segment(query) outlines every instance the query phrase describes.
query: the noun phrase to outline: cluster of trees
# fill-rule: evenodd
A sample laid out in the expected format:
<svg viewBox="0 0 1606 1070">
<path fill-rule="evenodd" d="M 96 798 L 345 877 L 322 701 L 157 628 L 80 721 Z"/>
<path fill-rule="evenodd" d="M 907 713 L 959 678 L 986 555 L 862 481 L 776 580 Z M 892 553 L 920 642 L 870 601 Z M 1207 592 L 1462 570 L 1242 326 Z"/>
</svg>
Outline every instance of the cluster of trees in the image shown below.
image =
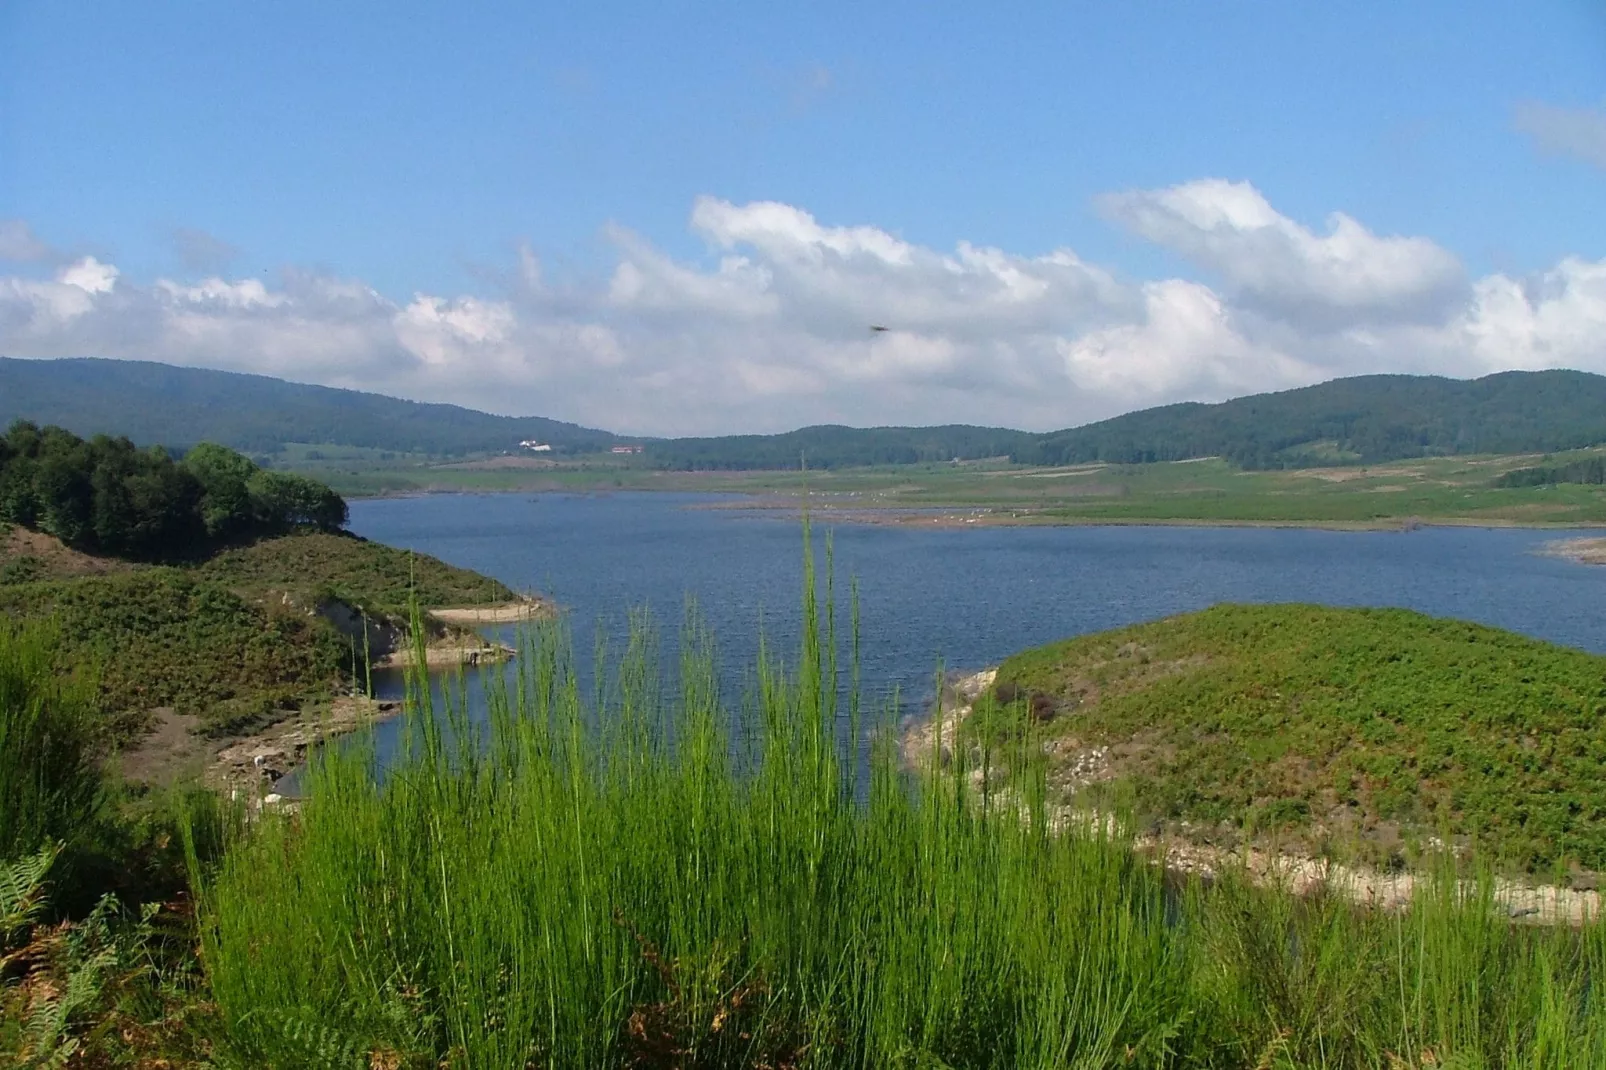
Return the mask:
<svg viewBox="0 0 1606 1070">
<path fill-rule="evenodd" d="M 1518 488 L 1524 487 L 1547 486 L 1562 483 L 1606 485 L 1606 458 L 1594 457 L 1558 465 L 1540 466 L 1518 469 L 1506 473 L 1496 481 L 1496 486 Z"/>
<path fill-rule="evenodd" d="M 304 477 L 266 470 L 232 450 L 212 444 L 198 445 L 177 461 L 162 447 L 138 448 L 130 440 L 102 435 L 86 440 L 61 428 L 18 421 L 0 439 L 0 520 L 53 535 L 68 545 L 86 552 L 138 560 L 169 560 L 189 556 L 232 541 L 304 527 L 335 531 L 347 522 L 347 503 L 326 485 Z"/>
</svg>

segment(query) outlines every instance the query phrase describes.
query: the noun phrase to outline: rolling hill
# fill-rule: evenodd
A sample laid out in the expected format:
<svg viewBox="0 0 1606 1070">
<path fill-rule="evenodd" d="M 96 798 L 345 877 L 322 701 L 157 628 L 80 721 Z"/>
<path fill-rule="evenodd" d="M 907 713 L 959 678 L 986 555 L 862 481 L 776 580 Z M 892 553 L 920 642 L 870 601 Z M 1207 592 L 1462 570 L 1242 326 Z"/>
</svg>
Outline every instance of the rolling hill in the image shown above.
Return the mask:
<svg viewBox="0 0 1606 1070">
<path fill-rule="evenodd" d="M 814 469 L 1008 457 L 1022 464 L 1139 463 L 1221 457 L 1244 468 L 1287 468 L 1358 464 L 1473 453 L 1546 453 L 1606 443 L 1606 377 L 1577 371 L 1504 372 L 1473 380 L 1401 375 L 1362 376 L 1214 404 L 1190 402 L 1147 409 L 1076 428 L 1042 433 L 964 425 L 858 428 L 823 424 L 781 434 L 631 440 L 643 444 L 642 464 L 667 471 L 795 469 L 802 458 Z M 21 417 L 83 433 L 106 432 L 180 448 L 205 440 L 252 452 L 275 452 L 288 443 L 325 444 L 447 457 L 507 452 L 523 439 L 539 439 L 568 454 L 602 451 L 622 441 L 612 433 L 539 417 L 502 417 L 450 405 L 411 402 L 363 392 L 289 383 L 263 376 L 102 359 L 26 360 L 0 358 L 0 426 Z"/>
<path fill-rule="evenodd" d="M 270 377 L 131 361 L 96 359 L 29 360 L 0 358 L 0 427 L 20 418 L 62 426 L 76 433 L 124 435 L 141 444 L 159 444 L 181 449 L 206 440 L 249 452 L 273 452 L 287 442 L 318 443 L 440 455 L 499 452 L 515 447 L 522 439 L 540 439 L 561 452 L 581 452 L 607 448 L 616 438 L 612 434 L 540 417 L 506 418 L 451 405 L 417 403 L 364 392 L 292 383 Z"/>
<path fill-rule="evenodd" d="M 1405 610 L 1223 604 L 1204 611 L 1067 640 L 1018 654 L 1000 666 L 993 696 L 1011 715 L 1001 719 L 982 710 L 975 729 L 1012 732 L 1029 720 L 1044 737 L 1051 782 L 1067 796 L 1116 797 L 1126 784 L 1141 816 L 1195 828 L 1279 832 L 1314 849 L 1326 838 L 1388 847 L 1445 831 L 1477 840 L 1505 860 L 1537 870 L 1566 860 L 1606 869 L 1606 734 L 1601 719 L 1606 658 L 1462 621 L 1430 617 Z"/>
<path fill-rule="evenodd" d="M 1245 467 L 1268 468 L 1377 463 L 1416 457 L 1460 454 L 1550 452 L 1606 443 L 1606 377 L 1577 371 L 1553 370 L 1537 372 L 1506 372 L 1471 380 L 1423 376 L 1381 375 L 1346 378 L 1300 389 L 1244 397 L 1217 404 L 1184 403 L 1140 411 L 1078 428 L 1038 436 L 1030 447 L 1014 453 L 1015 460 L 1031 464 L 1136 463 L 1219 456 Z"/>
</svg>

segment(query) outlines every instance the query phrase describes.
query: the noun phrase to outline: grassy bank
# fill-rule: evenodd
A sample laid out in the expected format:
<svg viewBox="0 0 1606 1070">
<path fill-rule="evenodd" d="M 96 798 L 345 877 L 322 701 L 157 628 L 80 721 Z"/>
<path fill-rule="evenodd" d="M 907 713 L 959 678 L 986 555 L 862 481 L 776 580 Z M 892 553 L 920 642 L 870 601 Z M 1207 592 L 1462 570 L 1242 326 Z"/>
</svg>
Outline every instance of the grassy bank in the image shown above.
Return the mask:
<svg viewBox="0 0 1606 1070">
<path fill-rule="evenodd" d="M 149 711 L 162 707 L 202 718 L 208 731 L 223 732 L 249 725 L 297 707 L 309 696 L 323 694 L 352 676 L 352 644 L 321 620 L 288 607 L 252 604 L 184 569 L 150 568 L 121 574 L 0 587 L 0 610 L 17 617 L 55 620 L 60 640 L 55 649 L 56 663 L 63 668 L 85 666 L 99 678 L 100 707 L 113 719 L 120 738 L 135 734 Z"/>
<path fill-rule="evenodd" d="M 965 754 L 906 779 L 888 730 L 880 732 L 865 782 L 837 746 L 858 705 L 836 700 L 837 642 L 808 585 L 803 646 L 794 665 L 760 664 L 751 696 L 719 695 L 707 637 L 693 627 L 683 644 L 677 693 L 662 693 L 658 647 L 640 630 L 593 699 L 583 698 L 559 623 L 539 626 L 478 731 L 449 712 L 414 708 L 406 757 L 379 782 L 361 749 L 325 753 L 313 766 L 299 813 L 263 816 L 215 866 L 196 863 L 204 966 L 231 1057 L 253 1066 L 873 1067 L 1591 1067 L 1606 1064 L 1606 929 L 1515 928 L 1447 871 L 1400 914 L 1355 909 L 1335 897 L 1293 898 L 1234 880 L 1178 886 L 1132 853 L 1122 832 L 1048 831 L 1048 774 L 1035 740 L 1003 741 L 980 760 L 1014 763 L 1019 777 L 1008 797 L 974 792 Z"/>
<path fill-rule="evenodd" d="M 55 647 L 55 663 L 64 671 L 82 666 L 98 679 L 100 707 L 117 742 L 136 741 L 156 710 L 198 720 L 197 728 L 213 736 L 244 732 L 300 711 L 362 681 L 366 649 L 380 650 L 380 636 L 364 644 L 362 618 L 392 633 L 405 624 L 410 596 L 426 608 L 495 605 L 517 598 L 510 588 L 488 577 L 421 555 L 344 534 L 305 532 L 256 540 L 183 567 L 138 565 L 70 550 L 50 536 L 15 528 L 0 534 L 0 609 L 12 617 L 55 621 L 60 638 Z"/>
<path fill-rule="evenodd" d="M 289 456 L 286 462 L 354 495 L 424 492 L 667 490 L 746 493 L 773 507 L 793 508 L 805 493 L 816 516 L 888 521 L 904 509 L 992 524 L 1053 523 L 1185 522 L 1395 527 L 1417 521 L 1553 526 L 1606 524 L 1606 486 L 1577 484 L 1506 486 L 1507 473 L 1536 466 L 1558 469 L 1600 462 L 1600 449 L 1551 455 L 1489 455 L 1422 459 L 1373 465 L 1277 470 L 1246 470 L 1219 459 L 1143 464 L 1089 464 L 1051 468 L 1011 465 L 1003 460 L 836 469 L 827 471 L 668 472 L 604 457 L 549 462 L 511 456 L 442 464 L 419 458 L 305 462 Z"/>
<path fill-rule="evenodd" d="M 1001 665 L 994 695 L 1010 701 L 1005 716 L 990 715 L 991 732 L 1013 736 L 1030 723 L 1054 756 L 1055 780 L 1067 798 L 1134 798 L 1144 814 L 1162 822 L 1189 824 L 1205 835 L 1275 833 L 1314 849 L 1343 844 L 1370 845 L 1383 860 L 1447 831 L 1513 866 L 1543 870 L 1572 865 L 1606 868 L 1606 659 L 1482 626 L 1390 609 L 1340 609 L 1294 606 L 1228 606 L 1059 643 L 1017 655 Z"/>
<path fill-rule="evenodd" d="M 413 599 L 424 609 L 490 605 L 513 601 L 517 593 L 490 577 L 446 563 L 428 555 L 417 554 L 344 533 L 307 533 L 259 541 L 215 555 L 198 569 L 202 576 L 256 600 L 289 594 L 292 602 L 309 606 L 333 599 L 364 610 L 370 614 L 405 619 Z"/>
</svg>

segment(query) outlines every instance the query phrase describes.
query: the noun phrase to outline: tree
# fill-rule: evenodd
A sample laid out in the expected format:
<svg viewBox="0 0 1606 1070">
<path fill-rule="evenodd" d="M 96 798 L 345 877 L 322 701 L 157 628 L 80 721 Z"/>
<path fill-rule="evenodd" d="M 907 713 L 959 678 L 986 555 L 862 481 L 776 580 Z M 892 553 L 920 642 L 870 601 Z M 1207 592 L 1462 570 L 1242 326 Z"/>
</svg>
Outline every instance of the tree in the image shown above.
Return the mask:
<svg viewBox="0 0 1606 1070">
<path fill-rule="evenodd" d="M 338 530 L 348 521 L 348 509 L 344 500 L 324 484 L 301 476 L 259 469 L 250 479 L 248 487 L 259 527 L 281 529 L 302 526 L 311 526 L 328 531 Z"/>
<path fill-rule="evenodd" d="M 207 535 L 214 540 L 227 538 L 249 529 L 256 521 L 248 484 L 259 468 L 251 460 L 234 451 L 213 443 L 202 443 L 187 452 L 182 462 L 184 468 L 195 476 L 202 488 L 200 513 Z"/>
</svg>

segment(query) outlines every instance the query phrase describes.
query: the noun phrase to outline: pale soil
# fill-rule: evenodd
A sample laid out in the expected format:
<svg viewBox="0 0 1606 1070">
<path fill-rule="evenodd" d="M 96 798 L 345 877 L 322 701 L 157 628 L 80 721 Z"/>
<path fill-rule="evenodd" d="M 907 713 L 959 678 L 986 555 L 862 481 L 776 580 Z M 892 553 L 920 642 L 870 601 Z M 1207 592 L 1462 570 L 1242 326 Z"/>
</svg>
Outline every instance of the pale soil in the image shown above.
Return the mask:
<svg viewBox="0 0 1606 1070">
<path fill-rule="evenodd" d="M 124 748 L 116 758 L 116 766 L 129 780 L 156 785 L 166 784 L 188 777 L 201 775 L 220 744 L 195 734 L 200 724 L 200 718 L 190 715 L 179 714 L 169 708 L 152 709 L 149 730 L 136 741 Z"/>
<path fill-rule="evenodd" d="M 320 742 L 367 727 L 400 712 L 402 704 L 392 701 L 381 701 L 363 696 L 344 696 L 315 711 L 310 711 L 249 736 L 228 741 L 217 747 L 204 775 L 205 781 L 222 787 L 247 788 L 269 787 L 302 762 L 311 748 Z"/>
<path fill-rule="evenodd" d="M 527 598 L 494 606 L 432 609 L 427 612 L 437 621 L 447 624 L 473 627 L 483 625 L 511 623 L 550 619 L 556 615 L 554 607 L 550 602 L 536 598 Z"/>
<path fill-rule="evenodd" d="M 1279 887 L 1299 896 L 1327 891 L 1360 905 L 1392 911 L 1405 910 L 1419 890 L 1429 890 L 1426 877 L 1408 872 L 1388 873 L 1363 866 L 1343 864 L 1295 852 L 1249 846 L 1229 848 L 1195 842 L 1181 836 L 1138 835 L 1131 839 L 1132 849 L 1174 872 L 1212 879 L 1229 873 L 1241 875 L 1260 887 Z M 975 700 L 994 685 L 997 668 L 959 678 L 943 690 L 939 717 L 927 718 L 907 726 L 900 741 L 902 753 L 910 767 L 928 767 L 934 758 L 945 763 L 951 759 L 961 723 L 971 714 Z M 1491 908 L 1513 919 L 1537 923 L 1575 925 L 1601 916 L 1601 894 L 1593 889 L 1530 884 L 1499 878 L 1488 889 Z M 1062 739 L 1050 742 L 1059 772 L 1055 779 L 1058 786 L 1099 781 L 1110 776 L 1111 747 L 1071 747 L 1068 753 Z M 1113 820 L 1094 811 L 1067 806 L 1053 806 L 1047 816 L 1052 828 L 1063 829 L 1074 827 L 1114 834 Z M 1466 902 L 1475 901 L 1480 890 L 1473 881 L 1460 881 L 1455 893 Z M 992 790 L 992 805 L 1019 806 L 1006 789 Z M 970 775 L 979 793 L 983 773 L 979 768 Z"/>
<path fill-rule="evenodd" d="M 429 642 L 425 649 L 425 665 L 429 668 L 448 668 L 501 661 L 513 657 L 517 652 L 511 647 L 470 635 L 455 634 Z M 415 648 L 410 644 L 403 644 L 392 652 L 374 659 L 375 668 L 410 668 L 418 663 Z"/>
<path fill-rule="evenodd" d="M 1547 543 L 1543 549 L 1544 553 L 1585 564 L 1606 565 L 1606 538 L 1592 537 L 1560 540 Z"/>
<path fill-rule="evenodd" d="M 256 792 L 266 789 L 304 760 L 307 751 L 318 742 L 350 732 L 398 713 L 401 704 L 347 695 L 247 736 L 212 740 L 196 733 L 200 719 L 165 709 L 154 710 L 151 731 L 119 754 L 116 765 L 128 779 L 162 786 L 192 777 L 212 786 Z"/>
</svg>

